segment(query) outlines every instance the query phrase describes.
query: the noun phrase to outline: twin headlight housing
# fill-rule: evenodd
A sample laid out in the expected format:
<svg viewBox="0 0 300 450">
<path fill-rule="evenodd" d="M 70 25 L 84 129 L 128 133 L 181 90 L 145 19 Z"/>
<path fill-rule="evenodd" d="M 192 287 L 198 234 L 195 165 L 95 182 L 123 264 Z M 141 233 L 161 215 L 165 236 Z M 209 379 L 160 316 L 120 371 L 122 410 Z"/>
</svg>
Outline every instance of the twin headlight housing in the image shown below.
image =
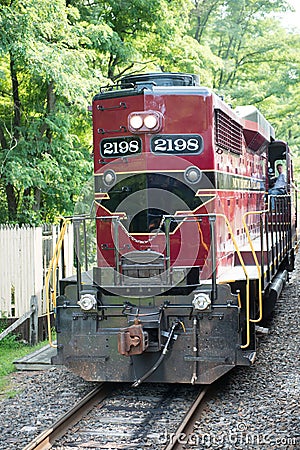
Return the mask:
<svg viewBox="0 0 300 450">
<path fill-rule="evenodd" d="M 155 132 L 159 131 L 162 127 L 162 123 L 163 117 L 161 113 L 157 111 L 143 111 L 141 112 L 135 112 L 131 113 L 128 117 L 128 127 L 130 131 L 134 133 L 143 132 Z"/>
</svg>

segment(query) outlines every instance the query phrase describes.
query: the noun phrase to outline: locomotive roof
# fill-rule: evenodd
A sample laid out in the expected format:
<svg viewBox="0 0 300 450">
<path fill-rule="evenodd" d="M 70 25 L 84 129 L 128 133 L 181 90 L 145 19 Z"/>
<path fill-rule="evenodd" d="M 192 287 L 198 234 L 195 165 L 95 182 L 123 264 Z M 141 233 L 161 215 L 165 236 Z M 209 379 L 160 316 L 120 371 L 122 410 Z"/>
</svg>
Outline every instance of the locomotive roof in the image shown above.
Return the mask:
<svg viewBox="0 0 300 450">
<path fill-rule="evenodd" d="M 161 95 L 165 93 L 169 94 L 171 93 L 183 95 L 195 95 L 208 96 L 212 95 L 212 91 L 206 87 L 198 86 L 156 86 L 151 83 L 147 83 L 141 82 L 134 86 L 134 87 L 122 89 L 119 87 L 108 87 L 101 88 L 101 92 L 94 96 L 93 101 L 95 101 L 106 98 L 117 98 L 125 96 L 133 96 L 140 95 L 144 92 L 151 92 L 152 94 L 156 94 Z"/>
<path fill-rule="evenodd" d="M 200 80 L 198 75 L 185 73 L 161 72 L 156 73 L 134 74 L 124 76 L 117 85 L 101 87 L 99 93 L 94 96 L 93 101 L 101 100 L 107 98 L 116 98 L 149 94 L 156 95 L 172 94 L 183 95 L 213 96 L 214 100 L 215 108 L 220 108 L 226 111 L 234 120 L 243 124 L 246 130 L 245 136 L 247 141 L 252 142 L 255 133 L 258 133 L 266 139 L 275 138 L 274 129 L 256 107 L 252 106 L 243 106 L 239 107 L 234 110 L 215 93 L 208 88 L 200 85 Z"/>
<path fill-rule="evenodd" d="M 127 75 L 122 78 L 118 84 L 111 86 L 107 86 L 100 88 L 100 92 L 94 97 L 93 101 L 105 98 L 112 98 L 124 96 L 131 96 L 138 95 L 145 91 L 150 91 L 155 94 L 171 93 L 183 95 L 183 94 L 202 95 L 206 96 L 211 95 L 211 91 L 205 87 L 201 87 L 199 76 L 195 74 L 166 72 L 138 74 Z"/>
<path fill-rule="evenodd" d="M 258 130 L 264 135 L 271 138 L 275 139 L 275 132 L 272 126 L 256 107 L 251 105 L 245 106 L 240 106 L 235 109 L 236 114 L 244 120 L 247 129 L 247 123 L 251 122 L 257 125 Z"/>
<path fill-rule="evenodd" d="M 187 73 L 161 72 L 154 73 L 138 74 L 128 75 L 124 76 L 121 80 L 121 88 L 132 87 L 139 83 L 154 83 L 158 86 L 200 86 L 200 80 L 199 75 Z"/>
</svg>

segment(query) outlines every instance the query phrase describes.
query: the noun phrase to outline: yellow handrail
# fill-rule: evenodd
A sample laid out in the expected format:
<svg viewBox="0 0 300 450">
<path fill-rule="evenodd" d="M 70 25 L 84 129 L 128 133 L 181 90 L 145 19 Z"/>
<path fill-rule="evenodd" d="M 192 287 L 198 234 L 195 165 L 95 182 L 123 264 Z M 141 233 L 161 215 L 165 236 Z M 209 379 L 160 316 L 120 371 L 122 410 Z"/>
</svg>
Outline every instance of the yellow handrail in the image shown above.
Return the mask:
<svg viewBox="0 0 300 450">
<path fill-rule="evenodd" d="M 253 258 L 258 272 L 258 281 L 259 287 L 258 285 L 259 295 L 259 318 L 257 319 L 253 319 L 249 318 L 250 322 L 256 323 L 261 321 L 263 316 L 263 311 L 262 290 L 261 269 L 251 238 L 250 234 L 249 229 L 246 222 L 246 217 L 253 214 L 256 215 L 261 215 L 261 214 L 269 212 L 269 208 L 268 210 L 254 211 L 250 211 L 245 213 L 242 218 L 242 222 L 245 229 L 246 234 L 250 247 Z"/>
<path fill-rule="evenodd" d="M 248 347 L 250 343 L 250 287 L 249 276 L 247 272 L 246 266 L 244 262 L 236 240 L 231 226 L 230 223 L 227 218 L 224 214 L 216 213 L 216 217 L 220 217 L 224 218 L 226 224 L 233 243 L 236 252 L 245 275 L 246 279 L 246 343 L 243 345 L 241 345 L 242 350 L 243 349 Z"/>
<path fill-rule="evenodd" d="M 69 219 L 63 219 L 63 221 L 59 236 L 58 237 L 51 261 L 50 262 L 49 267 L 45 279 L 45 289 L 46 305 L 47 321 L 48 335 L 49 345 L 54 348 L 57 348 L 57 345 L 54 344 L 52 340 L 51 328 L 50 307 L 50 302 L 49 287 L 51 275 L 53 276 L 52 300 L 55 308 L 56 306 L 56 270 L 58 266 L 58 263 L 63 242 L 65 233 L 67 228 L 67 226 L 70 221 Z"/>
</svg>

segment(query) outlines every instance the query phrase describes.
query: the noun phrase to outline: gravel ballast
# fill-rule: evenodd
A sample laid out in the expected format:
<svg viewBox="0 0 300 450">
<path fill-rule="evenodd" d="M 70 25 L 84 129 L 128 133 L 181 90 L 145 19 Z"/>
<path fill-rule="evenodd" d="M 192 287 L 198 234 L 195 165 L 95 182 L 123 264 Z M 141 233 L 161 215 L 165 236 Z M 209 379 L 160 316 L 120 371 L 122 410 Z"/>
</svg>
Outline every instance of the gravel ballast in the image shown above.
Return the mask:
<svg viewBox="0 0 300 450">
<path fill-rule="evenodd" d="M 193 433 L 187 436 L 180 436 L 187 449 L 224 449 L 295 450 L 300 449 L 300 409 L 299 405 L 300 391 L 299 359 L 300 341 L 299 331 L 300 303 L 299 256 L 297 256 L 297 267 L 291 276 L 290 282 L 285 289 L 277 303 L 276 311 L 272 320 L 269 324 L 269 334 L 261 337 L 259 341 L 256 363 L 249 368 L 238 368 L 219 381 L 216 394 L 208 400 L 202 415 L 197 422 Z M 36 436 L 54 422 L 75 403 L 95 387 L 96 383 L 89 383 L 60 367 L 53 367 L 44 371 L 36 372 L 17 372 L 11 375 L 11 388 L 19 392 L 14 398 L 2 400 L 0 404 L 0 450 L 20 450 Z M 168 429 L 162 430 L 161 443 L 168 443 Z"/>
<path fill-rule="evenodd" d="M 290 275 L 290 282 L 286 286 L 276 304 L 276 310 L 272 319 L 268 324 L 269 334 L 259 337 L 257 356 L 255 364 L 249 368 L 237 368 L 218 382 L 215 396 L 209 400 L 203 413 L 203 419 L 198 420 L 193 432 L 188 436 L 182 436 L 182 443 L 187 442 L 186 449 L 225 449 L 294 450 L 300 449 L 300 335 L 299 331 L 300 317 L 300 302 L 299 255 L 297 255 L 297 261 L 296 270 Z"/>
</svg>

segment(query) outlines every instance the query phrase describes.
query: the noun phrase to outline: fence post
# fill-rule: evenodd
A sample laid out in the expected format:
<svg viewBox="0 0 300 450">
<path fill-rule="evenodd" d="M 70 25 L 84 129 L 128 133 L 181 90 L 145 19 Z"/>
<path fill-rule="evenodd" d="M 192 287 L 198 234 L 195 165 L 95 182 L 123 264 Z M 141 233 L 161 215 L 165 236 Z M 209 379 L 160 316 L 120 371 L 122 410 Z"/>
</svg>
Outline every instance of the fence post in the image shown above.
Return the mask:
<svg viewBox="0 0 300 450">
<path fill-rule="evenodd" d="M 29 329 L 29 341 L 30 345 L 36 345 L 38 341 L 38 299 L 36 295 L 32 295 L 30 301 L 30 312 L 31 310 Z"/>
</svg>

